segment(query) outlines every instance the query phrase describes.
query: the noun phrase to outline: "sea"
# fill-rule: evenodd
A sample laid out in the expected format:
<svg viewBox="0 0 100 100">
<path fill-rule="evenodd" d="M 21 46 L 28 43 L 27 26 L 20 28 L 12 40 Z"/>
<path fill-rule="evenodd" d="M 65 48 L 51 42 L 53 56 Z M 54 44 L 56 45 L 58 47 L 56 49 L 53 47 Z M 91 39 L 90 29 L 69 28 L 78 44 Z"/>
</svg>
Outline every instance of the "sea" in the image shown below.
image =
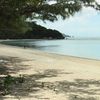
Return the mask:
<svg viewBox="0 0 100 100">
<path fill-rule="evenodd" d="M 18 39 L 19 40 L 7 40 L 2 42 L 2 43 L 10 45 L 23 47 L 27 48 L 31 48 L 47 52 L 52 53 L 60 54 L 62 55 L 66 55 L 78 57 L 87 58 L 100 60 L 100 39 L 81 39 L 65 40 L 49 40 L 33 39 L 26 39 L 22 40 Z"/>
</svg>

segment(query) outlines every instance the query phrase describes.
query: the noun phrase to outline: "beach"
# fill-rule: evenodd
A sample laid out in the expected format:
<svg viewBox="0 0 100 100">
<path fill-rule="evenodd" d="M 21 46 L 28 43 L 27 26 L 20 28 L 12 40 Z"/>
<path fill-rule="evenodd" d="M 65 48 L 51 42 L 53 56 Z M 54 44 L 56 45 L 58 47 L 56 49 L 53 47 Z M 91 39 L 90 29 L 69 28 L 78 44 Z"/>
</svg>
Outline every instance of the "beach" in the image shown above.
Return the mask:
<svg viewBox="0 0 100 100">
<path fill-rule="evenodd" d="M 15 89 L 16 94 L 11 94 L 4 96 L 2 96 L 0 100 L 100 100 L 100 61 L 98 60 L 89 59 L 76 57 L 60 55 L 52 53 L 49 53 L 33 49 L 26 48 L 22 47 L 11 46 L 5 45 L 0 44 L 0 63 L 4 62 L 2 61 L 4 60 L 9 62 L 7 64 L 6 62 L 6 67 L 11 70 L 8 70 L 8 73 L 13 76 L 23 75 L 29 77 L 30 81 L 31 79 L 31 82 L 35 83 L 36 87 L 34 86 L 30 88 L 30 86 L 29 88 L 33 90 L 29 91 L 19 91 L 19 92 Z M 26 94 L 27 95 L 21 94 L 23 95 L 20 94 L 25 92 Z M 32 77 L 30 79 L 29 75 L 30 76 Z M 25 86 L 29 86 L 29 84 L 28 85 Z"/>
</svg>

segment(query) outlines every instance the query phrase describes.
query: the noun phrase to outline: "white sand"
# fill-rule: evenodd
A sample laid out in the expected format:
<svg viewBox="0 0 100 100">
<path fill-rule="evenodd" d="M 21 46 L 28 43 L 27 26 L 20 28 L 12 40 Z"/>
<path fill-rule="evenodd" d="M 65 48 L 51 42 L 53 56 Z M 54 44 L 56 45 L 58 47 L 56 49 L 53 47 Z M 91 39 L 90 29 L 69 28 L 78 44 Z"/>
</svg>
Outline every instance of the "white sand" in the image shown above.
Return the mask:
<svg viewBox="0 0 100 100">
<path fill-rule="evenodd" d="M 54 72 L 57 70 L 61 71 L 57 73 L 60 74 L 56 77 L 53 77 L 43 78 L 38 81 L 48 82 L 52 82 L 53 83 L 57 81 L 62 81 L 75 82 L 76 79 L 89 80 L 99 81 L 100 79 L 100 61 L 89 59 L 80 58 L 76 57 L 66 56 L 61 55 L 53 54 L 48 53 L 37 50 L 31 49 L 26 48 L 26 49 L 18 47 L 2 45 L 0 45 L 0 56 L 11 57 L 17 57 L 20 59 L 25 60 L 21 62 L 20 65 L 22 65 L 26 68 L 23 70 L 18 71 L 20 72 L 16 72 L 16 75 L 21 74 L 25 74 L 29 75 L 34 74 L 38 72 L 42 72 L 41 73 L 46 70 L 54 70 Z M 94 84 L 92 84 L 90 83 L 91 86 L 83 89 L 84 90 L 96 93 L 95 95 L 93 94 L 90 95 L 90 94 L 84 92 L 73 92 L 73 91 L 67 94 L 65 93 L 61 93 L 57 94 L 53 92 L 55 91 L 50 90 L 46 91 L 48 90 L 43 91 L 42 89 L 39 93 L 35 94 L 37 95 L 41 95 L 41 98 L 37 98 L 39 99 L 33 97 L 29 97 L 21 98 L 21 100 L 73 100 L 71 99 L 68 99 L 70 95 L 75 94 L 75 93 L 80 96 L 82 97 L 83 95 L 84 99 L 81 100 L 93 100 L 95 99 L 85 99 L 86 96 L 86 98 L 90 97 L 94 97 L 98 98 L 96 100 L 100 100 L 100 95 L 99 97 L 100 91 L 100 87 L 98 87 Z M 8 95 L 4 100 L 19 100 L 10 96 L 8 99 Z M 70 88 L 76 88 L 71 90 L 74 90 L 77 88 L 75 86 L 70 86 Z M 73 99 L 74 100 L 80 100 L 82 99 Z M 78 88 L 79 89 L 83 87 Z M 35 95 L 34 92 L 33 95 Z M 14 66 L 9 66 L 12 67 Z M 0 100 L 2 100 L 1 98 Z"/>
</svg>

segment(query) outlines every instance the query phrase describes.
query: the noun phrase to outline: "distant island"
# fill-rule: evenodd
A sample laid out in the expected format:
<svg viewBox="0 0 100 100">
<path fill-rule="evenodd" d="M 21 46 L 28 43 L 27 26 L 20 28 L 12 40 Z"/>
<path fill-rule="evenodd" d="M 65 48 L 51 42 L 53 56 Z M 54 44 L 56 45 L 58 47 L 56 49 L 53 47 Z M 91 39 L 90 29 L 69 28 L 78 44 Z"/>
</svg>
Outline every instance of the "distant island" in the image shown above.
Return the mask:
<svg viewBox="0 0 100 100">
<path fill-rule="evenodd" d="M 64 39 L 66 36 L 69 37 L 68 35 L 65 35 L 56 30 L 48 29 L 42 26 L 38 25 L 37 24 L 33 22 L 34 23 L 29 23 L 29 25 L 31 28 L 31 30 L 26 31 L 28 32 L 22 33 L 9 30 L 0 30 L 0 39 Z"/>
</svg>

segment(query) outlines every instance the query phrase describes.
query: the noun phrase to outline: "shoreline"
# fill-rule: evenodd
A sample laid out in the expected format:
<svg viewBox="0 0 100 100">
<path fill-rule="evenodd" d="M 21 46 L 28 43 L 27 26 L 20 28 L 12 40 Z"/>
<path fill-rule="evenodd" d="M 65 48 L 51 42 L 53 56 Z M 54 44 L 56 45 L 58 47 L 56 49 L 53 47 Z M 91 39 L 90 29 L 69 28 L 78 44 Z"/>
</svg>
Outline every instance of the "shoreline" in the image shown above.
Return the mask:
<svg viewBox="0 0 100 100">
<path fill-rule="evenodd" d="M 100 66 L 100 61 L 98 60 L 85 58 L 79 57 L 70 56 L 66 55 L 62 55 L 53 53 L 49 53 L 47 52 L 34 49 L 21 47 L 6 45 L 4 45 L 0 44 L 0 56 L 16 57 L 21 59 L 33 61 L 35 60 L 43 62 L 42 61 L 44 62 L 40 65 L 42 66 L 42 64 L 45 65 L 45 63 L 49 64 L 49 62 L 53 63 L 55 67 L 56 62 L 57 63 L 60 63 L 56 61 L 59 61 L 64 62 L 64 66 L 65 68 L 65 63 L 71 63 L 69 64 L 74 63 L 76 64 L 74 65 L 78 65 L 78 63 L 82 65 L 86 65 L 86 64 L 90 66 L 90 65 L 93 66 Z M 37 61 L 36 64 L 38 64 Z M 3 47 L 3 51 L 2 49 Z"/>
<path fill-rule="evenodd" d="M 29 53 L 29 55 L 32 54 L 33 54 L 33 56 L 31 55 L 32 56 L 29 58 L 25 57 L 25 59 L 30 59 L 31 58 L 31 60 L 34 56 L 35 54 L 35 58 L 37 56 L 41 56 L 39 57 L 43 56 L 49 58 L 53 59 L 52 58 L 59 60 L 62 59 L 64 60 L 65 58 L 66 60 L 78 63 L 79 62 L 83 63 L 86 62 L 90 64 L 95 64 L 93 65 L 98 64 L 100 63 L 100 60 L 87 58 L 72 56 L 59 54 L 46 52 L 47 51 L 36 50 L 38 49 L 29 48 L 25 47 L 27 48 L 21 47 L 8 45 L 2 44 L 0 44 L 0 56 L 3 56 L 16 57 L 16 56 L 22 59 L 24 59 L 23 53 L 24 54 L 25 53 L 27 53 L 27 56 Z M 23 54 L 22 55 L 14 55 L 15 52 L 16 53 L 15 49 L 16 51 L 17 49 L 17 53 L 19 53 L 20 49 Z M 7 52 L 6 50 L 2 52 L 1 49 L 3 46 L 4 48 L 2 49 L 6 49 L 9 51 Z M 13 51 L 14 50 L 14 54 Z"/>
<path fill-rule="evenodd" d="M 19 50 L 17 49 L 24 51 L 30 51 L 32 53 L 36 53 L 38 56 L 39 54 L 43 56 L 47 56 L 55 58 L 65 59 L 66 58 L 68 60 L 72 60 L 74 62 L 75 61 L 76 62 L 80 61 L 82 63 L 86 62 L 85 61 L 89 63 L 93 63 L 91 62 L 96 63 L 100 63 L 100 60 L 96 59 L 88 58 L 81 57 L 66 55 L 61 54 L 51 53 L 46 51 L 42 51 L 37 49 L 29 48 L 25 47 L 27 48 L 22 47 L 9 45 L 3 44 L 0 43 L 1 48 L 2 46 L 6 48 L 9 47 L 11 47 L 9 49 L 15 48 L 13 49 L 17 50 L 15 49 Z M 9 55 L 7 56 L 11 56 L 13 55 Z M 19 58 L 21 57 L 20 55 Z M 6 56 L 6 55 L 5 54 L 5 56 Z M 25 57 L 25 59 L 26 59 L 26 58 Z"/>
<path fill-rule="evenodd" d="M 48 49 L 48 50 L 45 50 L 45 47 L 43 51 L 42 50 L 40 50 L 42 52 L 50 53 L 50 54 L 57 54 L 57 55 L 69 56 L 69 57 L 82 58 L 83 59 L 97 60 L 97 61 L 100 61 L 100 56 L 96 54 L 96 51 L 95 51 L 95 53 L 94 53 L 94 50 L 96 50 L 96 49 L 92 50 L 92 52 L 90 52 L 91 50 L 90 48 L 89 51 L 88 50 L 83 49 L 84 51 L 81 50 L 81 51 L 76 50 L 76 53 L 74 53 L 74 51 L 71 49 L 72 51 L 70 52 L 70 51 L 68 51 L 66 52 L 66 50 L 64 50 L 64 52 L 61 51 L 62 50 L 58 51 L 57 53 L 56 50 L 53 51 L 53 50 L 51 51 Z M 25 45 L 25 48 L 27 48 L 27 49 L 39 50 L 39 48 L 35 48 L 30 45 L 25 45 L 24 40 L 22 44 L 18 44 L 18 46 L 17 45 L 14 45 L 13 44 L 11 45 L 9 43 L 7 44 L 5 42 L 3 43 L 1 42 L 2 44 L 4 44 L 4 45 L 9 45 L 9 46 L 16 46 L 16 47 L 20 47 L 23 48 L 24 46 Z M 34 41 L 37 40 L 41 41 L 42 39 L 34 39 Z M 28 41 L 31 40 L 31 39 L 24 39 L 26 41 L 28 40 Z M 12 40 L 4 40 L 4 41 L 12 41 Z M 90 52 L 89 54 L 87 53 Z M 17 40 L 15 39 L 15 41 Z M 69 54 L 68 53 L 69 52 Z M 71 52 L 73 52 L 71 53 Z M 80 52 L 78 53 L 78 52 Z M 83 55 L 83 54 L 85 54 Z M 33 39 L 32 39 L 33 40 Z M 13 40 L 14 41 L 14 40 Z M 35 46 L 35 45 L 34 46 Z M 98 48 L 97 48 L 98 49 Z M 92 55 L 93 54 L 93 55 Z"/>
<path fill-rule="evenodd" d="M 39 85 L 36 85 L 39 92 L 33 91 L 35 92 L 22 91 L 24 92 L 28 92 L 27 96 L 23 97 L 23 95 L 21 95 L 21 96 L 17 94 L 21 99 L 19 100 L 38 100 L 40 99 L 35 97 L 38 95 L 44 100 L 60 100 L 58 99 L 65 100 L 71 100 L 68 98 L 72 97 L 70 98 L 74 97 L 71 95 L 77 95 L 78 97 L 78 99 L 83 98 L 85 98 L 82 100 L 93 100 L 90 98 L 99 98 L 98 100 L 100 99 L 100 94 L 99 96 L 100 90 L 100 85 L 99 87 L 100 81 L 100 61 L 89 59 L 76 57 L 61 55 L 50 53 L 45 52 L 38 50 L 26 48 L 26 49 L 14 46 L 4 45 L 0 44 L 0 61 L 2 61 L 2 59 L 7 60 L 6 66 L 5 64 L 3 65 L 9 69 L 9 73 L 14 76 L 24 75 L 28 77 L 32 76 L 33 77 L 31 78 L 36 80 L 32 82 L 34 83 L 34 82 Z M 18 100 L 15 98 L 17 97 L 12 94 L 2 98 L 5 98 L 2 100 Z M 40 83 L 44 83 L 46 84 L 44 88 L 40 88 Z M 56 91 L 59 91 L 59 93 L 56 93 L 55 90 L 52 90 L 53 87 L 56 87 Z M 22 92 L 19 91 L 20 95 Z M 36 89 L 36 87 L 32 87 L 35 89 Z M 29 95 L 30 93 L 31 97 Z M 29 86 L 28 84 L 27 87 Z M 97 99 L 92 99 L 95 100 Z M 50 86 L 50 90 L 49 88 Z M 92 91 L 92 95 L 91 93 Z"/>
<path fill-rule="evenodd" d="M 30 48 L 26 47 L 25 49 L 23 45 L 23 47 L 21 46 L 17 46 L 13 45 L 5 44 L 0 43 L 0 45 L 5 46 L 17 48 L 22 49 L 24 49 L 36 51 L 43 53 L 49 54 L 57 56 L 63 56 L 71 58 L 80 59 L 87 60 L 100 61 L 99 59 L 92 58 L 82 57 L 75 56 L 69 55 L 60 54 L 47 51 L 43 51 L 36 49 L 28 47 Z M 7 41 L 8 41 L 8 40 L 7 39 Z"/>
</svg>

